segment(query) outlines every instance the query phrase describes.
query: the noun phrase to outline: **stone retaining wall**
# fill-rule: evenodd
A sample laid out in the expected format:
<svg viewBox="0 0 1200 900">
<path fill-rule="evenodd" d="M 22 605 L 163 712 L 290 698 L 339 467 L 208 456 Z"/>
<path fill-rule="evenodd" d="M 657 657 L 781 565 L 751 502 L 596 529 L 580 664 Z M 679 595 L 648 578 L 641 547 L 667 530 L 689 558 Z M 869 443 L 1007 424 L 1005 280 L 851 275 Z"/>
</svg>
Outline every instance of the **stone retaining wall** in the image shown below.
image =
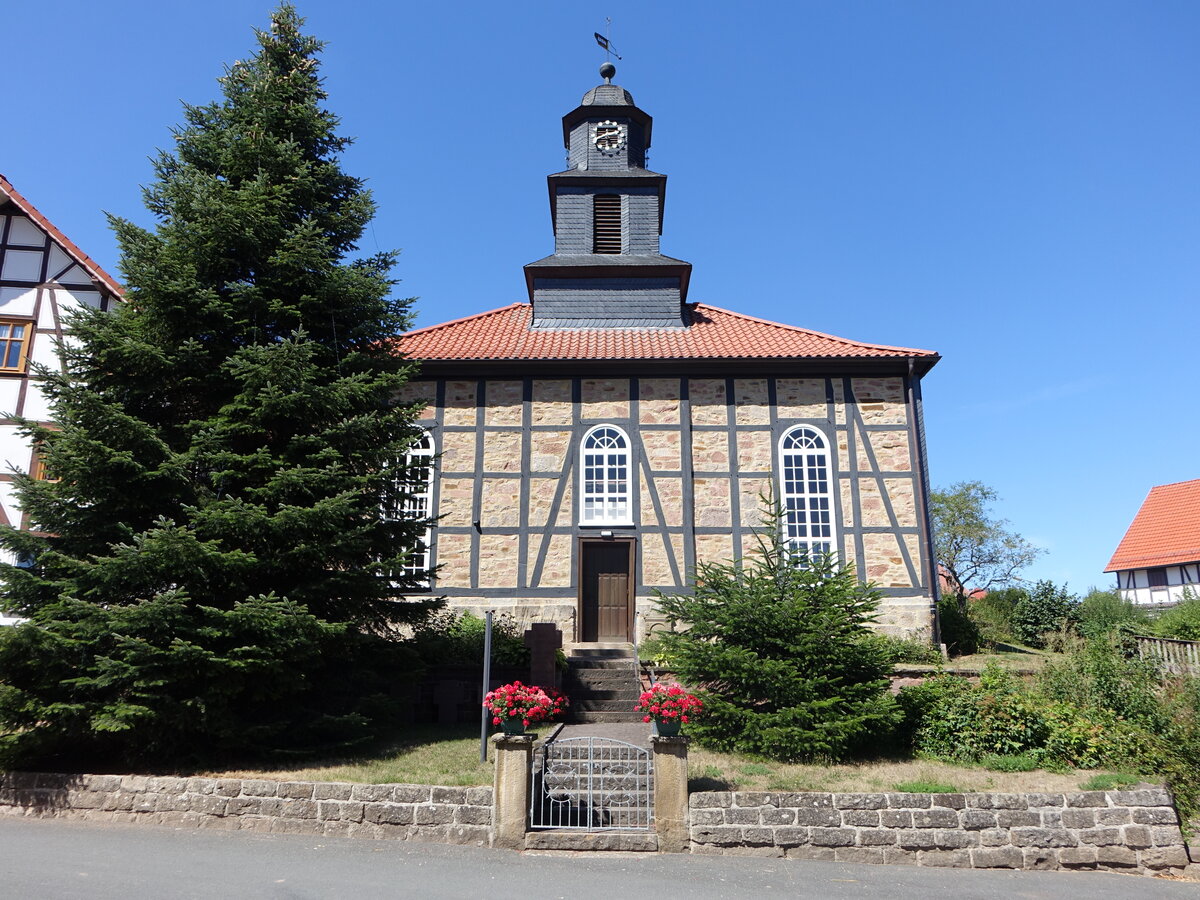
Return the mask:
<svg viewBox="0 0 1200 900">
<path fill-rule="evenodd" d="M 357 836 L 385 839 L 488 845 L 490 838 L 492 818 L 492 787 L 444 787 L 420 785 L 293 782 L 222 778 L 0 773 L 0 814 L 48 817 L 67 816 L 100 821 L 303 834 Z"/>
<path fill-rule="evenodd" d="M 857 862 L 984 868 L 1043 869 L 1116 869 L 1154 874 L 1183 870 L 1190 862 L 1170 793 L 1162 789 L 1100 792 L 1007 794 L 814 793 L 716 792 L 691 794 L 689 804 L 692 853 L 737 853 Z"/>
</svg>

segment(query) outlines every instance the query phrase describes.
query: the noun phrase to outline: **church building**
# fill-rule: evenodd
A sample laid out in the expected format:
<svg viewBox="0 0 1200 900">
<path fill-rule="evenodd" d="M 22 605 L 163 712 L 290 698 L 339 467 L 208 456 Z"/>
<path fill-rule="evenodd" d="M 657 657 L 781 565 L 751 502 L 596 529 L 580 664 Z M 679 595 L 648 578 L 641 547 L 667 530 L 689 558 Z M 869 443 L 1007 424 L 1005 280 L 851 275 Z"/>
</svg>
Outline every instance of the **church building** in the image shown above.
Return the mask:
<svg viewBox="0 0 1200 900">
<path fill-rule="evenodd" d="M 864 343 L 765 320 L 689 299 L 690 263 L 660 253 L 666 177 L 645 168 L 653 121 L 612 78 L 616 68 L 605 63 L 601 83 L 562 119 L 569 168 L 548 177 L 555 253 L 524 266 L 529 300 L 407 333 L 398 342 L 401 351 L 422 364 L 406 398 L 424 403 L 424 439 L 415 453 L 431 458 L 428 490 L 416 505 L 435 519 L 421 564 L 438 568 L 430 588 L 455 608 L 509 612 L 521 622 L 554 621 L 568 642 L 638 641 L 661 624 L 653 593 L 687 591 L 697 562 L 733 560 L 750 551 L 766 514 L 762 497 L 777 497 L 784 511 L 786 539 L 802 553 L 835 553 L 885 594 L 877 624 L 889 633 L 931 638 L 935 632 L 936 571 L 931 544 L 920 380 L 940 358 L 930 351 Z"/>
</svg>

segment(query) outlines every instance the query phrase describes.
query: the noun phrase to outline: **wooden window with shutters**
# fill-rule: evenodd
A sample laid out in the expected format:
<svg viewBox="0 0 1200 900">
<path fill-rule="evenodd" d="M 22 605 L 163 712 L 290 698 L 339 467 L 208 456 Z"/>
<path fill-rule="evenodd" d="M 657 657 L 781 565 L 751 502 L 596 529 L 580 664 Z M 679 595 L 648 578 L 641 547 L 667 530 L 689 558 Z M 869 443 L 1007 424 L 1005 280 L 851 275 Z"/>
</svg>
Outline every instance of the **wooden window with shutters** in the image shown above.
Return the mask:
<svg viewBox="0 0 1200 900">
<path fill-rule="evenodd" d="M 597 254 L 620 254 L 622 250 L 622 209 L 621 196 L 612 194 L 596 194 L 593 199 L 593 252 Z"/>
<path fill-rule="evenodd" d="M 29 345 L 34 322 L 20 320 L 0 319 L 0 373 L 23 373 L 27 371 Z"/>
</svg>

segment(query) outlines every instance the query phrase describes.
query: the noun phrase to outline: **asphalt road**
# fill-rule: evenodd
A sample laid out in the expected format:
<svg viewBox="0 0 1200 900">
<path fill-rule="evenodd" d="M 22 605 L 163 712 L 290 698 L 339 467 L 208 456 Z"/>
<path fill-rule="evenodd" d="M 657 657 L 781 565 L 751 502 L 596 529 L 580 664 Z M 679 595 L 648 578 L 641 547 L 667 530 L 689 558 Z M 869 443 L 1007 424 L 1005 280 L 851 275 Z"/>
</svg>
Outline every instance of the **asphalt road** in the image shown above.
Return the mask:
<svg viewBox="0 0 1200 900">
<path fill-rule="evenodd" d="M 971 900 L 979 898 L 1079 898 L 1111 900 L 1200 897 L 1200 884 L 1100 873 L 974 871 L 731 857 L 586 854 L 542 856 L 487 849 L 349 839 L 186 830 L 144 826 L 117 826 L 54 820 L 0 818 L 0 898 L 49 900 L 65 898 L 337 898 L 487 898 L 491 900 L 539 900 L 543 898 L 684 898 L 688 900 L 751 897 Z"/>
</svg>

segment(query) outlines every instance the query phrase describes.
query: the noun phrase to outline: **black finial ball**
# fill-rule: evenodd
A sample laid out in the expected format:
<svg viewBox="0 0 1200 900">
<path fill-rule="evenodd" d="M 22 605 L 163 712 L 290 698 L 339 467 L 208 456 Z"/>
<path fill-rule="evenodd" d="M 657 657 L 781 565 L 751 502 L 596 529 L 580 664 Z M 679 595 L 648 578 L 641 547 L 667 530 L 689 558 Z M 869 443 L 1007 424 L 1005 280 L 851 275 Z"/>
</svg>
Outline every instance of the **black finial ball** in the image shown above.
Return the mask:
<svg viewBox="0 0 1200 900">
<path fill-rule="evenodd" d="M 606 62 L 600 66 L 599 73 L 601 77 L 607 80 L 611 80 L 615 76 L 616 68 L 611 62 Z"/>
</svg>

